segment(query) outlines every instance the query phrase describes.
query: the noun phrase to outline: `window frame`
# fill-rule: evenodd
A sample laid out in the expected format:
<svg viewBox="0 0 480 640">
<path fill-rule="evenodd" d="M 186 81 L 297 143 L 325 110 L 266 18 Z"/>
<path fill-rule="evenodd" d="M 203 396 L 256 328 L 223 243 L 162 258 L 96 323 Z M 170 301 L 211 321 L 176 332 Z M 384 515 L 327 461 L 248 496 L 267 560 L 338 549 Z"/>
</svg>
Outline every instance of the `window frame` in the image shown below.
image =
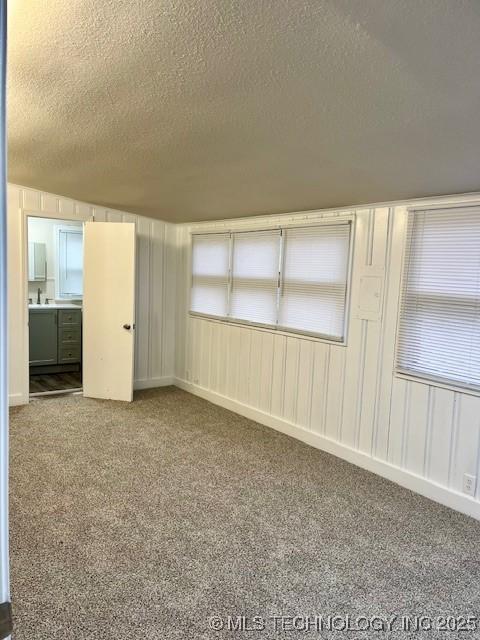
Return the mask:
<svg viewBox="0 0 480 640">
<path fill-rule="evenodd" d="M 62 294 L 60 290 L 61 271 L 60 244 L 60 234 L 66 232 L 75 233 L 82 236 L 82 247 L 84 240 L 84 231 L 83 226 L 60 224 L 54 227 L 55 240 L 54 244 L 55 250 L 55 299 L 66 302 L 83 300 L 83 292 L 72 296 L 71 293 Z M 84 265 L 82 260 L 82 274 Z"/>
<path fill-rule="evenodd" d="M 480 200 L 474 200 L 476 201 L 447 203 L 434 203 L 426 205 L 412 205 L 405 208 L 404 213 L 404 219 L 402 244 L 401 263 L 398 294 L 398 307 L 396 317 L 395 344 L 393 368 L 394 377 L 402 380 L 409 381 L 458 393 L 480 397 L 480 389 L 451 379 L 440 376 L 435 376 L 420 372 L 408 371 L 400 366 L 399 361 L 400 328 L 403 305 L 403 294 L 405 282 L 407 275 L 408 223 L 409 215 L 416 212 L 423 212 L 443 210 L 450 210 L 453 212 L 457 209 L 476 208 L 480 208 Z"/>
<path fill-rule="evenodd" d="M 347 346 L 350 314 L 352 281 L 352 273 L 355 238 L 356 218 L 354 214 L 323 218 L 317 218 L 307 222 L 293 221 L 279 224 L 252 226 L 254 225 L 237 228 L 233 225 L 219 229 L 215 228 L 211 230 L 198 228 L 198 230 L 190 231 L 188 259 L 189 294 L 188 299 L 188 316 L 202 318 L 218 323 L 241 327 L 247 327 L 275 334 L 307 339 L 339 346 Z M 227 301 L 229 308 L 232 284 L 233 235 L 237 233 L 248 233 L 265 231 L 286 230 L 294 228 L 314 228 L 322 226 L 338 226 L 341 225 L 349 225 L 349 241 L 345 298 L 345 309 L 343 327 L 343 337 L 339 339 L 320 333 L 251 321 L 223 316 L 218 316 L 190 310 L 191 304 L 193 283 L 192 262 L 192 255 L 193 237 L 197 235 L 230 234 L 230 250 Z M 284 253 L 284 236 L 280 235 L 279 266 L 283 265 Z M 279 271 L 279 283 L 282 279 L 281 273 Z"/>
</svg>

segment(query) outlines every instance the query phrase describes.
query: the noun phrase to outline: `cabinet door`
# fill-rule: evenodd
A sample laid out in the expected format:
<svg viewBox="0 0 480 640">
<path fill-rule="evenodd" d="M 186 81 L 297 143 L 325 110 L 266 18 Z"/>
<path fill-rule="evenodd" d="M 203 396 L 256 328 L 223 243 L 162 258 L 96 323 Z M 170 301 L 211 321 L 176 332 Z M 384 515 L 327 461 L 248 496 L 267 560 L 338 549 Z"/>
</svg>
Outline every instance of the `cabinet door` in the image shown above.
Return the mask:
<svg viewBox="0 0 480 640">
<path fill-rule="evenodd" d="M 58 347 L 57 334 L 57 309 L 35 309 L 29 311 L 29 362 L 31 366 L 48 365 L 57 364 L 57 351 Z"/>
<path fill-rule="evenodd" d="M 45 281 L 47 278 L 46 251 L 46 246 L 44 243 L 32 242 L 28 242 L 28 277 L 29 281 Z"/>
</svg>

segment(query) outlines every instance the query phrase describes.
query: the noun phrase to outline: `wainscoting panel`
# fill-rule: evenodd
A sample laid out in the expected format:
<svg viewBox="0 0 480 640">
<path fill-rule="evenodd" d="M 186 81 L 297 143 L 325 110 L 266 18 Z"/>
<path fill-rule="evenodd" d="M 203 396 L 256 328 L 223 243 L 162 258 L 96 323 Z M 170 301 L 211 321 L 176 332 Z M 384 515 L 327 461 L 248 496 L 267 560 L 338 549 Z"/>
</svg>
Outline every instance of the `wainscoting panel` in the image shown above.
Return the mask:
<svg viewBox="0 0 480 640">
<path fill-rule="evenodd" d="M 88 220 L 94 216 L 97 221 L 136 223 L 137 232 L 137 275 L 135 370 L 135 388 L 144 388 L 170 384 L 174 373 L 175 343 L 175 312 L 176 230 L 174 225 L 123 212 L 111 210 L 32 189 L 9 184 L 7 213 L 8 217 L 9 312 L 9 390 L 10 404 L 25 404 L 28 400 L 28 324 L 25 264 L 25 214 L 71 219 Z"/>
<path fill-rule="evenodd" d="M 176 383 L 193 392 L 302 439 L 375 471 L 441 502 L 480 518 L 480 489 L 477 482 L 476 496 L 463 494 L 463 477 L 465 473 L 480 477 L 480 397 L 395 375 L 395 349 L 407 207 L 414 202 L 344 211 L 315 212 L 179 226 L 177 230 L 177 326 Z M 312 222 L 316 219 L 347 214 L 355 216 L 355 237 L 346 347 L 302 336 L 188 315 L 190 280 L 189 269 L 190 235 L 192 231 L 223 231 Z M 367 278 L 375 278 L 377 309 L 366 303 L 363 286 Z M 433 199 L 431 204 L 466 202 L 468 197 Z"/>
</svg>

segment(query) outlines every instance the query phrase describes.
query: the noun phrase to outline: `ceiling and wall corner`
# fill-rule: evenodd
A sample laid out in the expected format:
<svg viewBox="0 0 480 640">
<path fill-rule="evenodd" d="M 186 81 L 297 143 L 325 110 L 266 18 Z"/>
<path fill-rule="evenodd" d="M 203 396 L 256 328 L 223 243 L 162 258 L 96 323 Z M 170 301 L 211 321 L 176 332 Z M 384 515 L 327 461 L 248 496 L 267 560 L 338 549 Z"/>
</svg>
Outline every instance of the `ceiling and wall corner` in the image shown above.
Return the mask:
<svg viewBox="0 0 480 640">
<path fill-rule="evenodd" d="M 479 190 L 478 166 L 480 93 L 480 4 L 475 0 L 362 0 L 263 0 L 162 1 L 154 0 L 51 0 L 47 3 L 15 0 L 10 11 L 8 108 L 9 181 L 146 216 L 181 222 L 323 208 Z"/>
</svg>

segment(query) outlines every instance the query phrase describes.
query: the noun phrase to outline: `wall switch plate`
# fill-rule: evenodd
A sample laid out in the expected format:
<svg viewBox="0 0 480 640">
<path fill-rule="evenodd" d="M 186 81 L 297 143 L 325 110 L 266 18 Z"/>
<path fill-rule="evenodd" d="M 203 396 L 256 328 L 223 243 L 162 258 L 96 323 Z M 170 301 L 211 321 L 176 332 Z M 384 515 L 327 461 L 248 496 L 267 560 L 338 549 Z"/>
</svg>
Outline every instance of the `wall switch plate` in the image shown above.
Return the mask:
<svg viewBox="0 0 480 640">
<path fill-rule="evenodd" d="M 465 473 L 463 477 L 463 492 L 471 496 L 475 496 L 476 484 L 477 480 L 476 476 Z"/>
</svg>

